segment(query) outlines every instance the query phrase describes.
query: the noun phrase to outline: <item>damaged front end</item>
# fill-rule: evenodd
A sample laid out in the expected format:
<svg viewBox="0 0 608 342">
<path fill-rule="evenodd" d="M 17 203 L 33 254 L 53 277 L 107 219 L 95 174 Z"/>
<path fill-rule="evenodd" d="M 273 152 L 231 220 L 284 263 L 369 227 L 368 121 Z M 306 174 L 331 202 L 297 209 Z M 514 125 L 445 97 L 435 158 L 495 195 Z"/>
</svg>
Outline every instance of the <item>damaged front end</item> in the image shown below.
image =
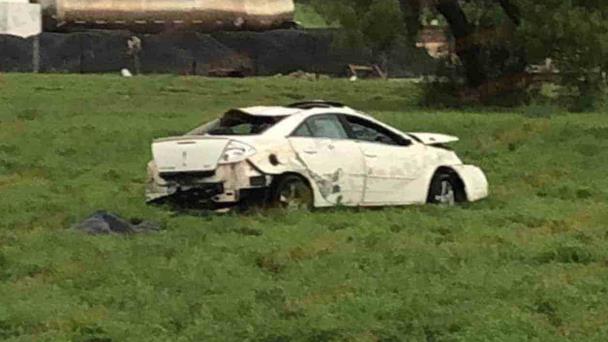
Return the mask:
<svg viewBox="0 0 608 342">
<path fill-rule="evenodd" d="M 245 201 L 265 199 L 273 177 L 264 174 L 253 166 L 247 159 L 256 152 L 253 148 L 241 142 L 224 138 L 185 137 L 157 140 L 152 147 L 154 158 L 148 165 L 148 183 L 146 189 L 146 198 L 149 203 L 163 203 L 168 202 L 175 203 L 182 207 L 190 207 L 216 209 L 234 206 Z"/>
</svg>

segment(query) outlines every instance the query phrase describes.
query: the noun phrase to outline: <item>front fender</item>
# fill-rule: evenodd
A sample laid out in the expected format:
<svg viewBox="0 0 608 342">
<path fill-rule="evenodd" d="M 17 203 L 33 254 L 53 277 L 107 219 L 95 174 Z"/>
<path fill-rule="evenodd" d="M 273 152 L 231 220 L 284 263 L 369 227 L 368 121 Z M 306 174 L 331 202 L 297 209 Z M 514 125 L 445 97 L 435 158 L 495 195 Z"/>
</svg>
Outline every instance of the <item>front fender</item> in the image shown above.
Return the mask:
<svg viewBox="0 0 608 342">
<path fill-rule="evenodd" d="M 449 166 L 460 178 L 464 184 L 465 191 L 468 201 L 473 202 L 478 201 L 489 196 L 489 184 L 486 175 L 479 167 L 471 165 L 453 165 Z"/>
</svg>

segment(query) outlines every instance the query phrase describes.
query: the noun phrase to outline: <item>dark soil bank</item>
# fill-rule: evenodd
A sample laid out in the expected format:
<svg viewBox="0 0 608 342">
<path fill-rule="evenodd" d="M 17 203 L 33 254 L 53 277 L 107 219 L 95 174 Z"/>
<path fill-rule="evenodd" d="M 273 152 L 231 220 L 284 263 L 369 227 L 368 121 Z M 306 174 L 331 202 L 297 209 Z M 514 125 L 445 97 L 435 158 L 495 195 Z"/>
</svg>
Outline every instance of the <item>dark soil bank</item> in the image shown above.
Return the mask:
<svg viewBox="0 0 608 342">
<path fill-rule="evenodd" d="M 224 32 L 209 34 L 190 32 L 175 32 L 159 34 L 136 34 L 124 31 L 88 31 L 68 33 L 43 33 L 40 37 L 40 71 L 47 73 L 101 73 L 116 72 L 124 68 L 134 71 L 138 69 L 143 73 L 167 73 L 210 76 L 266 76 L 301 71 L 339 76 L 345 75 L 347 63 L 370 64 L 385 60 L 385 65 L 391 77 L 413 77 L 434 73 L 435 63 L 424 50 L 400 47 L 380 58 L 363 49 L 340 48 L 334 41 L 337 32 L 330 30 L 276 30 L 265 32 Z M 32 70 L 33 38 L 23 39 L 12 36 L 0 35 L 0 72 L 28 72 Z M 129 49 L 128 43 L 134 36 L 139 40 L 141 48 Z"/>
</svg>

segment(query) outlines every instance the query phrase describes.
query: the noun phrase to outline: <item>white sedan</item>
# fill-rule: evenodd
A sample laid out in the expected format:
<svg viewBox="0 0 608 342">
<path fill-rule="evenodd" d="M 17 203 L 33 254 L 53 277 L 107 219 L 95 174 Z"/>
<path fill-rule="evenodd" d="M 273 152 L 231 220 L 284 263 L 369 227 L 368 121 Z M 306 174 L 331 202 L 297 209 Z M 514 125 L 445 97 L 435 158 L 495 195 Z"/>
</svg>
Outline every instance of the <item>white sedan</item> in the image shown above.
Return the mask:
<svg viewBox="0 0 608 342">
<path fill-rule="evenodd" d="M 229 110 L 221 118 L 208 123 L 182 136 L 156 140 L 152 146 L 154 160 L 148 164 L 149 181 L 146 193 L 149 202 L 171 199 L 183 201 L 191 205 L 224 208 L 255 202 L 273 203 L 290 208 L 313 208 L 337 206 L 389 206 L 432 203 L 451 205 L 462 202 L 478 201 L 488 196 L 488 181 L 480 168 L 464 164 L 445 144 L 458 141 L 456 137 L 441 134 L 421 133 L 404 133 L 367 115 L 338 103 L 317 101 L 275 107 L 261 106 Z"/>
</svg>

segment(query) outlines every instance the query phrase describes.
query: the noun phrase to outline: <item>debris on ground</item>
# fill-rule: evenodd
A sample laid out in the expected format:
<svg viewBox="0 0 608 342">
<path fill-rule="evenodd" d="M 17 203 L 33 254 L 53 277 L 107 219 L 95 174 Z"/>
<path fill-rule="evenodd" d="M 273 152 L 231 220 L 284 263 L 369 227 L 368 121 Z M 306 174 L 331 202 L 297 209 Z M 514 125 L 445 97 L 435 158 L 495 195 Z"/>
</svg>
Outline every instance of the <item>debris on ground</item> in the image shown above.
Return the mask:
<svg viewBox="0 0 608 342">
<path fill-rule="evenodd" d="M 254 71 L 246 67 L 238 68 L 213 68 L 208 70 L 207 76 L 212 77 L 217 77 L 238 78 L 243 78 L 254 75 Z"/>
<path fill-rule="evenodd" d="M 355 80 L 362 78 L 378 78 L 387 79 L 388 77 L 387 73 L 377 64 L 369 65 L 363 65 L 349 64 L 347 67 L 348 72 L 351 77 L 351 82 L 354 76 Z"/>
<path fill-rule="evenodd" d="M 300 70 L 298 70 L 287 75 L 287 77 L 299 79 L 303 79 L 311 81 L 328 79 L 331 78 L 327 75 L 315 73 L 310 73 Z"/>
<path fill-rule="evenodd" d="M 144 221 L 137 219 L 133 219 L 128 221 L 115 214 L 103 211 L 99 211 L 72 228 L 92 235 L 125 234 L 134 234 L 152 232 L 160 230 L 160 225 L 156 223 L 148 221 Z"/>
<path fill-rule="evenodd" d="M 130 72 L 131 71 L 125 68 L 124 67 L 121 71 L 121 75 L 124 77 L 128 78 L 133 77 L 133 74 Z"/>
</svg>

